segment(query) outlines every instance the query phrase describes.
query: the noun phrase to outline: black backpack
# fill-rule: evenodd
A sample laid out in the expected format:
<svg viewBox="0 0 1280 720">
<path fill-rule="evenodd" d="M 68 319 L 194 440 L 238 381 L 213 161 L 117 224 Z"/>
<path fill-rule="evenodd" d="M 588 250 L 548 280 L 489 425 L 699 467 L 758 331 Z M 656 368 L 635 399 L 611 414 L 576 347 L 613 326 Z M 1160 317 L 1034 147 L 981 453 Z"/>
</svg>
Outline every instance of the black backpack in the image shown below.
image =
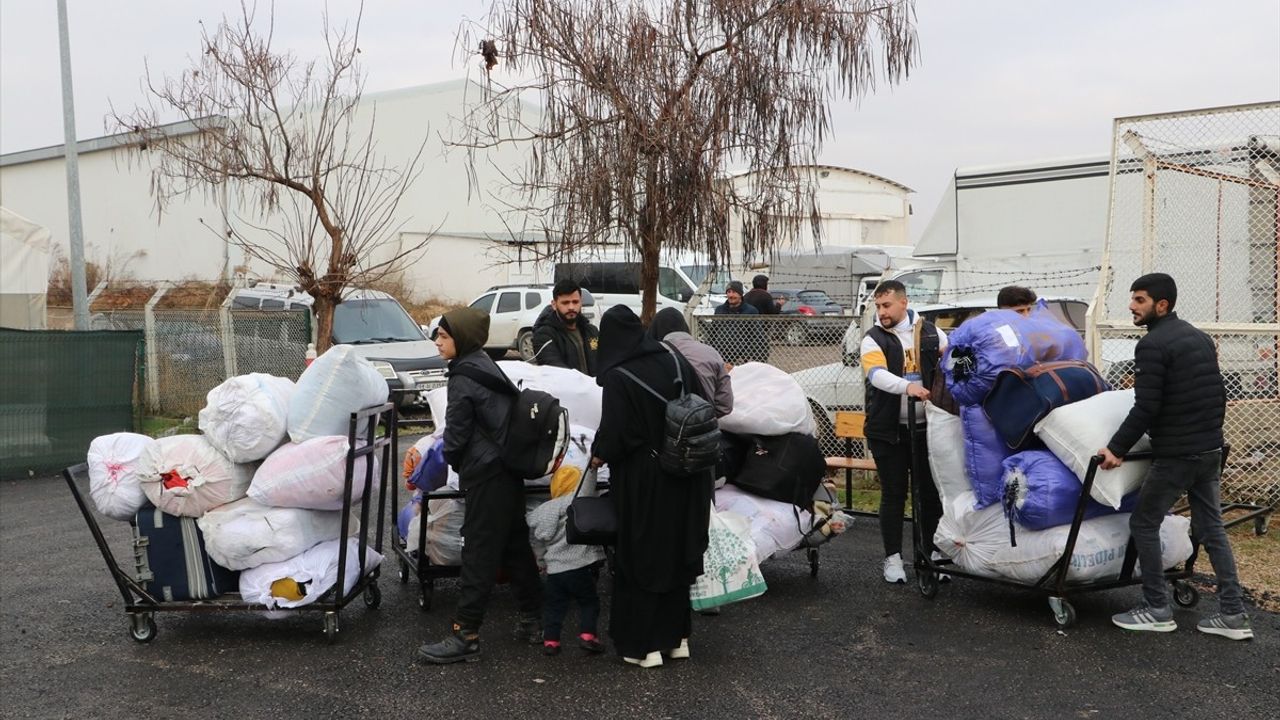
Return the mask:
<svg viewBox="0 0 1280 720">
<path fill-rule="evenodd" d="M 686 391 L 681 369 L 680 357 L 670 347 L 666 346 L 676 364 L 676 382 L 681 394 L 675 399 L 669 400 L 627 369 L 621 367 L 617 370 L 665 404 L 665 427 L 663 447 L 657 454 L 660 465 L 666 472 L 679 476 L 689 476 L 715 468 L 720 452 L 721 433 L 714 408 L 707 400 Z"/>
<path fill-rule="evenodd" d="M 518 388 L 503 374 L 502 380 L 478 369 L 463 365 L 450 371 L 473 380 L 488 389 L 513 397 L 506 425 L 506 441 L 502 448 L 504 465 L 508 471 L 522 479 L 540 478 L 553 473 L 567 451 L 569 443 L 569 423 L 567 410 L 561 407 L 558 399 L 546 392 Z"/>
</svg>

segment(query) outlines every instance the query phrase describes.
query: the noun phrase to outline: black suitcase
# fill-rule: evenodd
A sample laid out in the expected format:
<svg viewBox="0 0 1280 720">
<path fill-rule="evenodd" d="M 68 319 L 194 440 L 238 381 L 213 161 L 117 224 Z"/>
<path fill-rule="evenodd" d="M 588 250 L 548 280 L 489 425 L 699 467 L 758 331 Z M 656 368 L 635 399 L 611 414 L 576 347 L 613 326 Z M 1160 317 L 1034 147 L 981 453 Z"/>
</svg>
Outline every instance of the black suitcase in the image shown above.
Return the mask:
<svg viewBox="0 0 1280 720">
<path fill-rule="evenodd" d="M 169 515 L 147 503 L 136 515 L 134 525 L 134 550 L 137 580 L 157 599 L 171 601 L 210 599 L 226 593 L 238 592 L 238 573 L 217 565 L 208 557 L 202 535 L 194 518 Z"/>
<path fill-rule="evenodd" d="M 749 493 L 765 498 L 793 504 L 803 509 L 812 510 L 815 492 L 825 476 L 826 468 L 824 456 L 813 437 L 798 432 L 780 436 L 752 436 L 753 443 L 746 454 L 741 468 L 737 475 L 729 478 L 728 482 Z"/>
</svg>

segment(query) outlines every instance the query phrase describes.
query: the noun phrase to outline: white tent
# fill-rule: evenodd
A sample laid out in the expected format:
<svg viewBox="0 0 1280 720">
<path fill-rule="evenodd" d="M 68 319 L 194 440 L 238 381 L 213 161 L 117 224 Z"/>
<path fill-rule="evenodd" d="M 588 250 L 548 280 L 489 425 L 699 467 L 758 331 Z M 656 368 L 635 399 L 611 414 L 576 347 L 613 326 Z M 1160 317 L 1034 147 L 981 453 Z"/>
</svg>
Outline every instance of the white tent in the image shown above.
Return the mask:
<svg viewBox="0 0 1280 720">
<path fill-rule="evenodd" d="M 50 231 L 0 206 L 0 327 L 24 329 L 44 329 L 46 325 L 46 295 L 48 287 L 50 256 Z"/>
</svg>

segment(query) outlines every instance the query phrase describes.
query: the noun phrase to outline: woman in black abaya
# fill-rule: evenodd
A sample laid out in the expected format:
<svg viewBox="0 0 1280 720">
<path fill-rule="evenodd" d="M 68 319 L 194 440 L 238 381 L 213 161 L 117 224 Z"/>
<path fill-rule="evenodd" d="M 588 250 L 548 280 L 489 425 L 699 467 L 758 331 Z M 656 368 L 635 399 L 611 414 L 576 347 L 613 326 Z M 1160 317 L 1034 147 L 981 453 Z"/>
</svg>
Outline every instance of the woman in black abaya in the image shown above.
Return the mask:
<svg viewBox="0 0 1280 720">
<path fill-rule="evenodd" d="M 710 473 L 696 477 L 669 476 L 662 470 L 656 456 L 663 443 L 665 403 L 616 369 L 625 368 L 668 400 L 678 398 L 676 362 L 680 367 L 687 391 L 705 397 L 692 367 L 680 356 L 646 335 L 638 317 L 626 306 L 616 306 L 604 314 L 600 327 L 597 383 L 603 388 L 602 418 L 593 446 L 594 461 L 607 463 L 618 515 L 618 534 L 609 632 L 618 652 L 630 663 L 646 667 L 662 665 L 662 652 L 673 658 L 687 658 L 691 621 L 689 588 L 702 572 L 713 483 Z"/>
</svg>

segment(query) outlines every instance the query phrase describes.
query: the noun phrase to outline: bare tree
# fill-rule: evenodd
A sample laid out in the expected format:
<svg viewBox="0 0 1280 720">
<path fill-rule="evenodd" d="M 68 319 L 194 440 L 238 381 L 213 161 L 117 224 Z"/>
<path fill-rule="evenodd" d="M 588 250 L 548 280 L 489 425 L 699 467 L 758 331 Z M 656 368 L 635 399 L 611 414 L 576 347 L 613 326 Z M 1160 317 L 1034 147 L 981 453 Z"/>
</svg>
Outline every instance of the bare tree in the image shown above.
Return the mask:
<svg viewBox="0 0 1280 720">
<path fill-rule="evenodd" d="M 401 242 L 395 220 L 397 205 L 417 175 L 425 141 L 402 165 L 389 164 L 375 149 L 376 112 L 366 107 L 367 119 L 360 116 L 364 77 L 358 63 L 359 13 L 352 28 L 335 28 L 323 17 L 327 56 L 302 63 L 290 53 L 272 50 L 273 16 L 259 29 L 252 8 L 243 4 L 239 18 L 223 20 L 212 33 L 202 29 L 200 54 L 180 77 L 153 81 L 149 69 L 144 81 L 151 94 L 148 104 L 122 116 L 113 111 L 108 122 L 118 131 L 132 134 L 137 148 L 152 157 L 152 193 L 160 213 L 175 198 L 200 190 L 220 197 L 225 190 L 242 210 L 233 213 L 229 201 L 220 201 L 228 241 L 291 278 L 314 299 L 320 352 L 331 344 L 334 310 L 347 286 L 370 284 L 397 270 L 425 248 L 430 235 L 405 247 Z M 159 121 L 176 114 L 193 131 L 177 133 Z"/>
<path fill-rule="evenodd" d="M 607 242 L 621 242 L 641 258 L 645 322 L 654 313 L 659 255 L 662 249 L 694 251 L 718 264 L 727 262 L 736 241 L 747 259 L 766 254 L 808 219 L 817 237 L 818 217 L 811 180 L 796 168 L 816 163 L 820 145 L 830 130 L 829 105 L 835 96 L 859 98 L 882 77 L 893 83 L 905 78 L 917 58 L 913 1 L 895 0 L 495 0 L 486 21 L 464 24 L 459 35 L 462 46 L 479 54 L 488 79 L 487 96 L 465 119 L 466 135 L 454 143 L 470 149 L 473 167 L 479 150 L 509 142 L 528 141 L 534 144 L 526 166 L 507 177 L 521 192 L 517 211 L 546 236 L 545 255 L 561 256 Z M 735 169 L 750 172 L 749 187 L 737 191 L 725 174 Z M 730 238 L 730 216 L 735 214 L 742 220 L 742 238 Z M 501 59 L 511 69 L 504 85 L 493 74 Z M 538 100 L 543 109 L 533 117 L 521 100 Z"/>
</svg>

